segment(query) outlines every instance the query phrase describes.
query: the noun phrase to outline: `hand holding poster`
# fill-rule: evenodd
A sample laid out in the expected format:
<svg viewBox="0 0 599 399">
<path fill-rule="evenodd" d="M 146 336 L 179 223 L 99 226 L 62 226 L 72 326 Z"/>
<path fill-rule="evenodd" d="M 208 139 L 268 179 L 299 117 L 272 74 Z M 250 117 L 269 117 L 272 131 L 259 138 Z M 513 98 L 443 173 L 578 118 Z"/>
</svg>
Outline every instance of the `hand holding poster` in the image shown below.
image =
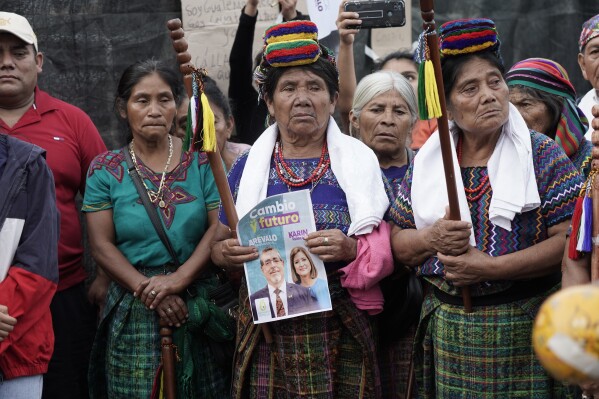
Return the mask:
<svg viewBox="0 0 599 399">
<path fill-rule="evenodd" d="M 311 255 L 304 242 L 304 238 L 307 234 L 316 230 L 310 195 L 308 189 L 268 197 L 240 219 L 237 227 L 238 237 L 241 245 L 257 247 L 260 259 L 245 263 L 245 271 L 254 323 L 258 324 L 332 309 L 326 273 L 323 262 L 316 256 Z"/>
</svg>

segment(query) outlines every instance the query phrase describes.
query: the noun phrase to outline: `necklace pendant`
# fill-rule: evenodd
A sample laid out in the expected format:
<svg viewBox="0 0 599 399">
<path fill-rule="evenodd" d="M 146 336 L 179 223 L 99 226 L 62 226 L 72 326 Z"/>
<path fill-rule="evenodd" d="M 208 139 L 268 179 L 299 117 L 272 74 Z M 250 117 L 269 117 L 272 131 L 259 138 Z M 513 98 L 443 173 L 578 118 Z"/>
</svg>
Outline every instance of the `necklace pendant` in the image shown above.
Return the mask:
<svg viewBox="0 0 599 399">
<path fill-rule="evenodd" d="M 166 206 L 166 205 L 165 201 L 161 199 L 159 202 L 159 204 L 158 204 L 160 208 L 165 208 Z"/>
</svg>

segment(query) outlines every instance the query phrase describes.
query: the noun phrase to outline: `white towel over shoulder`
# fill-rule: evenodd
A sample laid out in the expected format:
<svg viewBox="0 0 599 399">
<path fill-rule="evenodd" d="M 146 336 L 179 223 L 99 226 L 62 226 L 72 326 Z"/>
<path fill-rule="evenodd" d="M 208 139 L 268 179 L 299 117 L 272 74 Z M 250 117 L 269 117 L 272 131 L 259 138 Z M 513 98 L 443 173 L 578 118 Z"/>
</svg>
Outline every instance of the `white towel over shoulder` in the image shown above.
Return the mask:
<svg viewBox="0 0 599 399">
<path fill-rule="evenodd" d="M 487 164 L 489 179 L 493 192 L 489 212 L 489 218 L 493 224 L 511 232 L 511 222 L 517 214 L 529 211 L 540 206 L 540 198 L 534 170 L 530 132 L 524 120 L 515 107 L 510 103 L 509 119 L 503 128 L 492 155 Z M 438 132 L 435 132 L 427 141 L 414 159 L 411 199 L 416 228 L 428 227 L 445 215 L 445 207 L 449 205 Z M 452 154 L 461 218 L 471 223 L 471 218 L 455 150 Z M 450 124 L 450 139 L 454 149 L 457 136 L 457 126 Z M 476 246 L 473 231 L 470 238 L 470 244 Z"/>
<path fill-rule="evenodd" d="M 388 198 L 385 191 L 377 158 L 372 150 L 360 141 L 344 134 L 340 131 L 332 117 L 329 121 L 327 133 L 327 142 L 332 171 L 336 177 L 341 188 L 346 195 L 351 221 L 348 235 L 357 235 L 370 233 L 374 227 L 379 225 L 389 205 Z M 278 132 L 276 123 L 265 130 L 250 149 L 243 174 L 240 181 L 236 204 L 236 208 L 240 218 L 249 212 L 257 203 L 266 198 L 270 165 Z"/>
</svg>

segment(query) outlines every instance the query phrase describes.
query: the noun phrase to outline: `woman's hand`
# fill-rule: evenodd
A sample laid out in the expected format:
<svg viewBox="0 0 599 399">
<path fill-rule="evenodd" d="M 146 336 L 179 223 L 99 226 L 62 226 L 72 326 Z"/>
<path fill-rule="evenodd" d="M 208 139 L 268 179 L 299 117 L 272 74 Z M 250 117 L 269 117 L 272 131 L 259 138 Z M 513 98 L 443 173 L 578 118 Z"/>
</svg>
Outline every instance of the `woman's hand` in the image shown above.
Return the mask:
<svg viewBox="0 0 599 399">
<path fill-rule="evenodd" d="M 140 282 L 133 295 L 140 298 L 141 302 L 145 304 L 150 309 L 155 309 L 163 299 L 170 295 L 179 293 L 184 290 L 185 286 L 182 281 L 177 272 L 176 272 L 165 275 L 160 275 L 154 276 L 144 281 Z"/>
<path fill-rule="evenodd" d="M 334 262 L 338 261 L 349 262 L 353 261 L 357 255 L 357 240 L 346 236 L 341 230 L 335 229 L 323 230 L 308 234 L 305 238 L 305 243 L 312 254 L 316 255 L 324 262 Z"/>
<path fill-rule="evenodd" d="M 359 19 L 359 14 L 355 12 L 346 12 L 344 9 L 345 3 L 344 1 L 340 3 L 338 17 L 336 21 L 336 25 L 338 30 L 341 44 L 350 46 L 354 43 L 355 35 L 360 31 L 356 29 L 348 29 L 348 26 L 356 25 L 360 25 L 362 21 Z"/>
<path fill-rule="evenodd" d="M 439 252 L 446 255 L 456 256 L 465 253 L 469 247 L 469 239 L 471 231 L 471 224 L 467 222 L 451 220 L 449 218 L 449 209 L 447 206 L 444 218 L 437 220 L 428 230 L 426 242 L 429 242 L 434 252 Z"/>
<path fill-rule="evenodd" d="M 11 317 L 8 313 L 8 309 L 5 305 L 0 305 L 0 343 L 7 337 L 8 337 L 9 333 L 13 331 L 14 327 L 17 323 L 16 318 Z"/>
<path fill-rule="evenodd" d="M 189 316 L 187 308 L 185 303 L 181 297 L 177 295 L 168 295 L 156 306 L 156 311 L 160 318 L 168 322 L 169 325 L 179 327 L 186 322 Z"/>
<path fill-rule="evenodd" d="M 466 252 L 457 256 L 445 255 L 441 253 L 437 254 L 438 260 L 442 262 L 445 267 L 445 279 L 456 286 L 465 286 L 484 281 L 495 280 L 489 273 L 494 269 L 488 264 L 493 258 L 487 254 L 471 246 L 469 246 Z"/>
<path fill-rule="evenodd" d="M 212 259 L 217 265 L 226 269 L 237 269 L 242 268 L 244 263 L 257 259 L 259 255 L 257 248 L 253 246 L 241 246 L 238 240 L 234 238 L 229 238 L 215 243 L 212 248 Z"/>
</svg>

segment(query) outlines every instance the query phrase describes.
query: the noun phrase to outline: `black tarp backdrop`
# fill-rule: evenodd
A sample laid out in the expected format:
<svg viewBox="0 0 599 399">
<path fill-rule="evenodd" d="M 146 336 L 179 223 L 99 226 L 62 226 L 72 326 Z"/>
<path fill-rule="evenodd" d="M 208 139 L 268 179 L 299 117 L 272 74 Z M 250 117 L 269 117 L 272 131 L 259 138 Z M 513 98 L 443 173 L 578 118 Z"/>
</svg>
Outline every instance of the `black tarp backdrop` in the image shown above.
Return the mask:
<svg viewBox="0 0 599 399">
<path fill-rule="evenodd" d="M 101 133 L 108 148 L 116 148 L 124 144 L 123 128 L 114 116 L 113 103 L 116 81 L 126 66 L 137 60 L 152 57 L 170 60 L 175 67 L 174 56 L 165 25 L 167 20 L 181 16 L 181 0 L 107 0 L 103 1 L 81 0 L 1 0 L 0 10 L 20 13 L 30 20 L 38 36 L 41 51 L 45 54 L 44 70 L 40 78 L 40 86 L 57 97 L 79 106 L 89 114 Z M 580 96 L 591 87 L 582 78 L 577 62 L 577 44 L 582 22 L 599 12 L 599 5 L 597 1 L 579 0 L 566 1 L 560 0 L 461 0 L 437 1 L 435 5 L 437 26 L 450 19 L 482 16 L 495 19 L 502 43 L 502 52 L 508 69 L 516 60 L 535 56 L 555 59 L 567 68 Z M 421 26 L 418 0 L 412 0 L 413 38 L 417 39 Z M 360 57 L 356 62 L 360 77 L 372 70 L 372 63 Z M 364 38 L 364 32 L 357 42 L 355 54 L 363 54 Z"/>
</svg>

